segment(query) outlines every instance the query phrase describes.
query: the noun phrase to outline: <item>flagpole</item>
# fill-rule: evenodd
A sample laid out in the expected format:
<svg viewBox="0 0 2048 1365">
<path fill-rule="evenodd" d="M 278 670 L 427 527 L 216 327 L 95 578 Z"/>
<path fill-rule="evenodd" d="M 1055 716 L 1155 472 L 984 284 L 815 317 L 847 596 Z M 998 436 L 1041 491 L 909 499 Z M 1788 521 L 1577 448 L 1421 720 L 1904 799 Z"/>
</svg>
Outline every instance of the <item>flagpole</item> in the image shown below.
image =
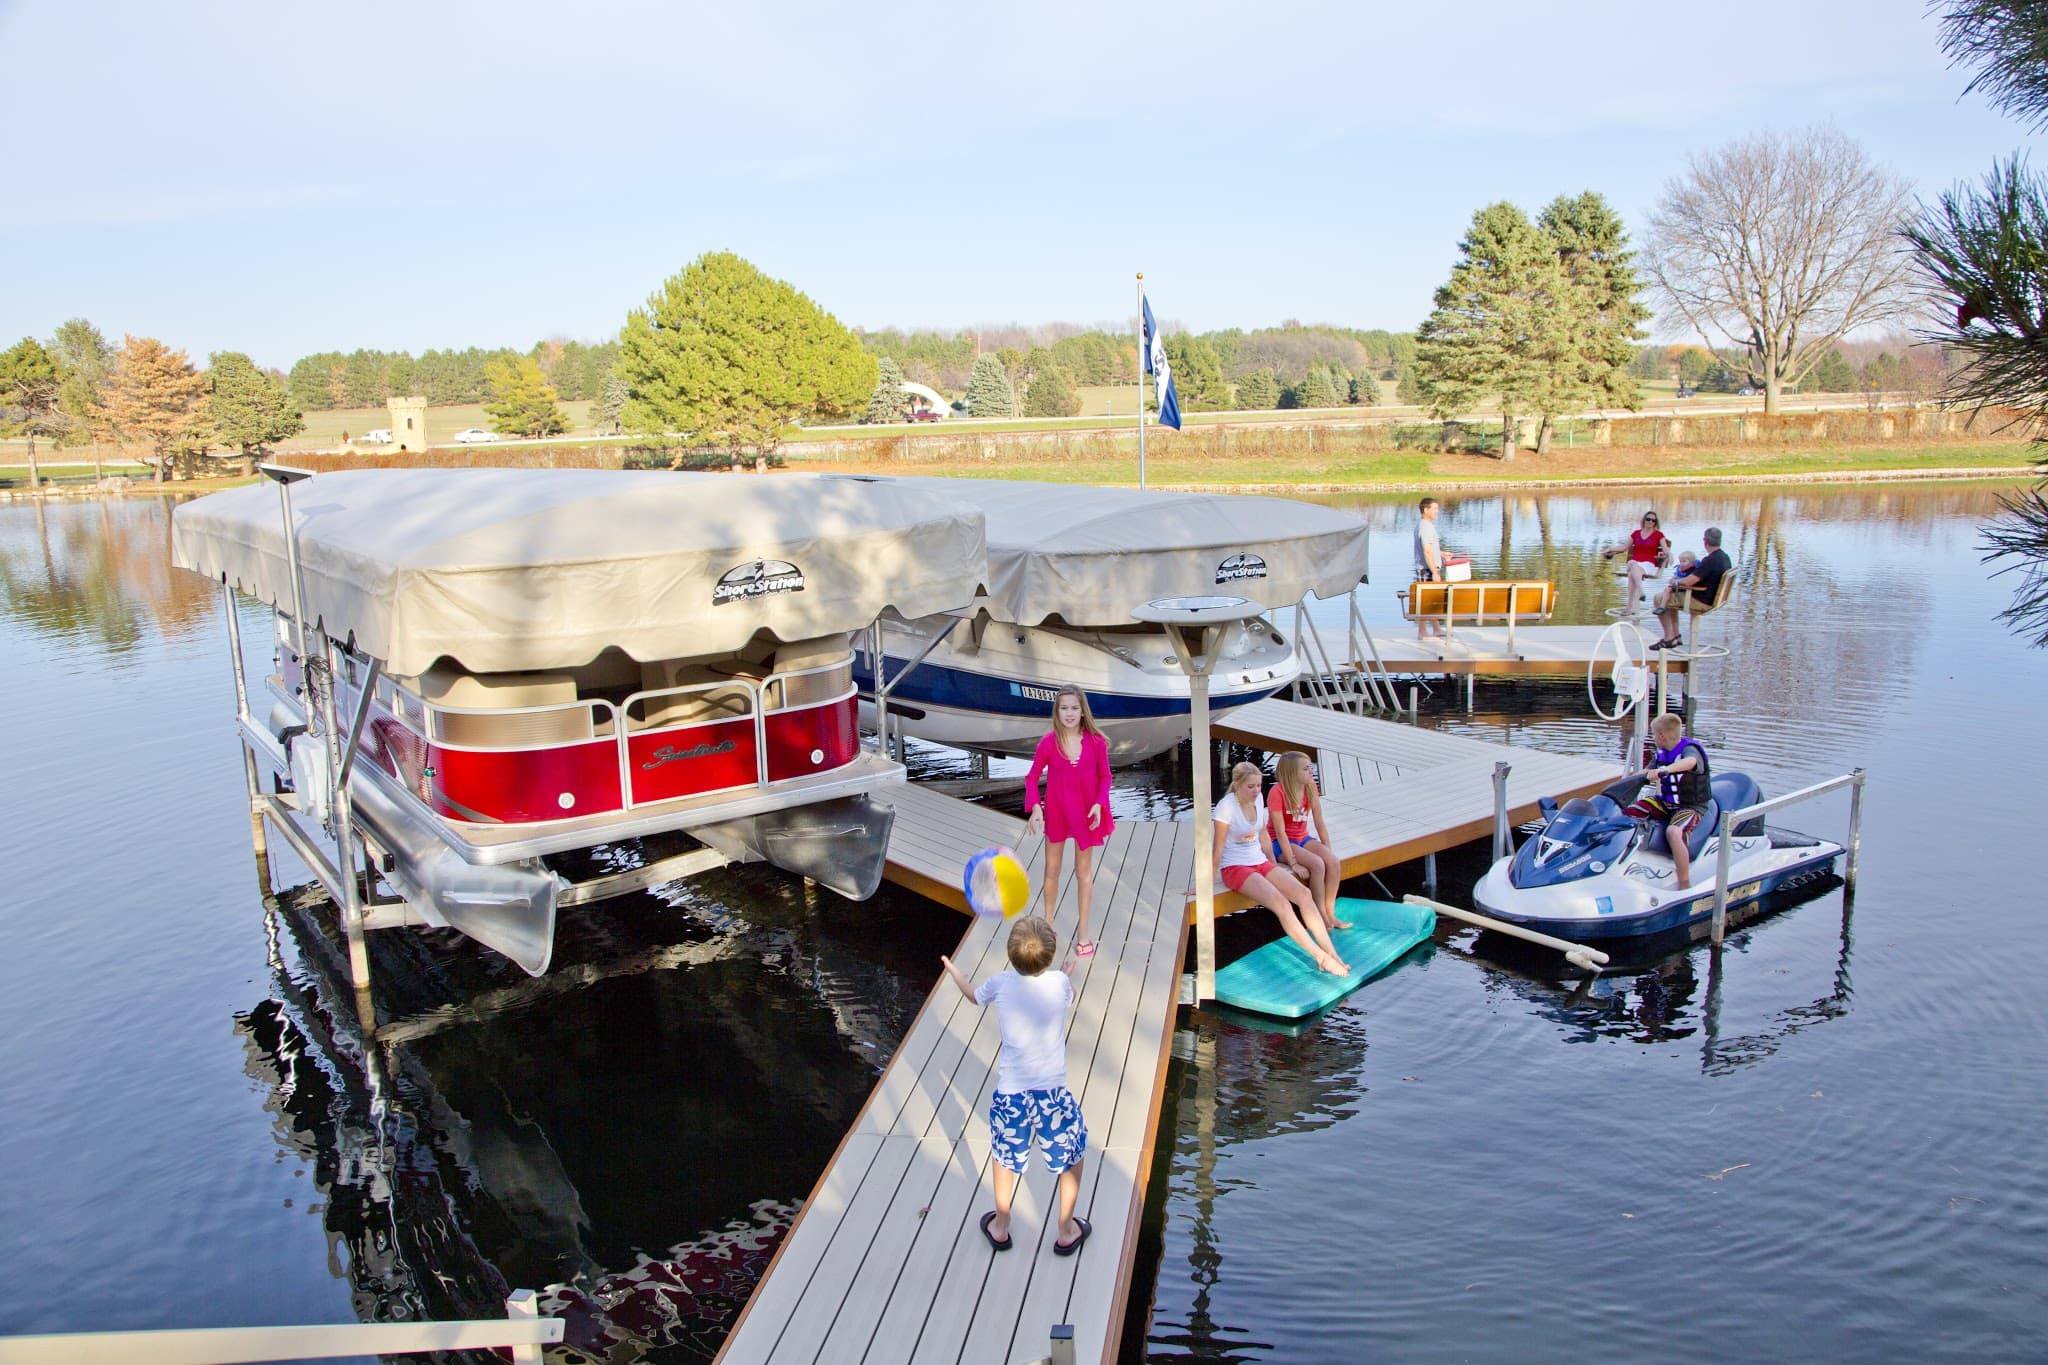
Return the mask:
<svg viewBox="0 0 2048 1365">
<path fill-rule="evenodd" d="M 1145 376 L 1148 355 L 1143 318 L 1144 311 L 1143 272 L 1136 274 L 1138 301 L 1137 425 L 1138 429 L 1138 463 L 1139 485 L 1142 491 L 1146 486 L 1145 393 Z"/>
</svg>

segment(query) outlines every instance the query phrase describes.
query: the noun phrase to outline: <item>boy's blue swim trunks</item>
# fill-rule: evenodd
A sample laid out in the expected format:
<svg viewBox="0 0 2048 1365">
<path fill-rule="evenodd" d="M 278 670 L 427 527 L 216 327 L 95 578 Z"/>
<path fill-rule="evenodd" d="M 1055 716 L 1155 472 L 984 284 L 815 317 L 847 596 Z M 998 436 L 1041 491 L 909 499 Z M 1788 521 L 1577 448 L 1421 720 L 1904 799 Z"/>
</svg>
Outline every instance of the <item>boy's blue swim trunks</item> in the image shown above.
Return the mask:
<svg viewBox="0 0 2048 1365">
<path fill-rule="evenodd" d="M 1068 1086 L 1049 1089 L 993 1093 L 989 1114 L 993 1157 L 1007 1169 L 1020 1175 L 1025 1172 L 1034 1139 L 1043 1146 L 1048 1170 L 1057 1176 L 1081 1159 L 1087 1143 L 1087 1131 L 1078 1102 Z"/>
</svg>

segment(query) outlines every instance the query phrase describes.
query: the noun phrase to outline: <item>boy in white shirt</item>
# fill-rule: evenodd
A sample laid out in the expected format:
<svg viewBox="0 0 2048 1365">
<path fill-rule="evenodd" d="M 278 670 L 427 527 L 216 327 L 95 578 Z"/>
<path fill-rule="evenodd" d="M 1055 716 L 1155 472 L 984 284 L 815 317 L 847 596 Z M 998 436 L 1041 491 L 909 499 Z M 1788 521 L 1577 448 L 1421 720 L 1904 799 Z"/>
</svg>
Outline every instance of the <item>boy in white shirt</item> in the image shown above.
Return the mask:
<svg viewBox="0 0 2048 1365">
<path fill-rule="evenodd" d="M 1075 1216 L 1088 1133 L 1077 1101 L 1067 1084 L 1064 1018 L 1073 998 L 1073 987 L 1065 971 L 1049 971 L 1058 943 L 1049 922 L 1040 917 L 1025 917 L 1013 924 L 1006 948 L 1011 967 L 975 988 L 945 955 L 941 966 L 969 1001 L 996 1007 L 1001 1031 L 997 1083 L 989 1109 L 996 1208 L 980 1219 L 982 1232 L 997 1253 L 1011 1248 L 1010 1217 L 1013 1198 L 1035 1140 L 1044 1147 L 1046 1166 L 1058 1179 L 1060 1224 L 1054 1252 L 1062 1257 L 1076 1252 L 1092 1230 L 1087 1219 Z"/>
</svg>

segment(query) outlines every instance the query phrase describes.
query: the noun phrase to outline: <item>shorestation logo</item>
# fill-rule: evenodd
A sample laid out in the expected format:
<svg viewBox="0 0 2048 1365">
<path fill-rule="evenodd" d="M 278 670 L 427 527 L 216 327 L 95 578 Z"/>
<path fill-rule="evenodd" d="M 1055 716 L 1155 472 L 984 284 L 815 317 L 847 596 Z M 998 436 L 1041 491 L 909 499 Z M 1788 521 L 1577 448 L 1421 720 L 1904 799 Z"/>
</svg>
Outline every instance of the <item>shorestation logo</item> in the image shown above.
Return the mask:
<svg viewBox="0 0 2048 1365">
<path fill-rule="evenodd" d="M 671 746 L 663 746 L 655 750 L 649 760 L 641 764 L 643 771 L 652 770 L 671 762 L 732 753 L 736 746 L 733 740 L 727 739 L 715 744 L 701 743 L 691 747 L 681 749 Z"/>
<path fill-rule="evenodd" d="M 803 591 L 806 583 L 802 572 L 793 564 L 777 560 L 757 559 L 736 567 L 724 574 L 714 587 L 713 605 L 756 598 L 770 594 Z"/>
<path fill-rule="evenodd" d="M 1222 560 L 1217 567 L 1214 583 L 1221 584 L 1255 578 L 1267 577 L 1267 563 L 1260 555 L 1240 552 Z"/>
</svg>

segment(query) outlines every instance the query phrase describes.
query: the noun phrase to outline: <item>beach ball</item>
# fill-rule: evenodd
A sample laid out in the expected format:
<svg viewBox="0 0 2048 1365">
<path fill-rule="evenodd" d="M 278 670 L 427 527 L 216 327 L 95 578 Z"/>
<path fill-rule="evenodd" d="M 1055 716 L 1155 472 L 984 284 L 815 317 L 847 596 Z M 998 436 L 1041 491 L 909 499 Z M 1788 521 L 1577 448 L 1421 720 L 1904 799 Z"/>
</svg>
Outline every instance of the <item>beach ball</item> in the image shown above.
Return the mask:
<svg viewBox="0 0 2048 1365">
<path fill-rule="evenodd" d="M 970 908 L 977 916 L 1013 918 L 1021 913 L 1031 899 L 1028 873 L 1011 848 L 997 846 L 985 849 L 970 857 L 964 869 L 963 888 Z"/>
</svg>

